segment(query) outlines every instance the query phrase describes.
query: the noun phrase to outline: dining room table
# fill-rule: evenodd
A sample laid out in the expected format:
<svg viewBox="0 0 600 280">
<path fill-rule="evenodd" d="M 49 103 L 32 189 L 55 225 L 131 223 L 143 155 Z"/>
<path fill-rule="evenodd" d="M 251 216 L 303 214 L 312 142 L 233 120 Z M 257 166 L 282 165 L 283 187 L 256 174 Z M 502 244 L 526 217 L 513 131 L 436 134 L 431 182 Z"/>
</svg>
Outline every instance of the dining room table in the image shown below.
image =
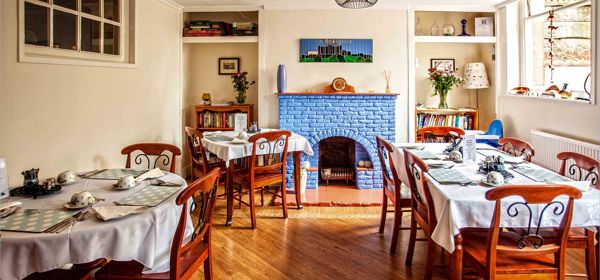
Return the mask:
<svg viewBox="0 0 600 280">
<path fill-rule="evenodd" d="M 462 231 L 474 229 L 488 229 L 493 216 L 495 201 L 488 201 L 485 197 L 485 193 L 496 186 L 487 184 L 485 173 L 480 171 L 480 164 L 489 156 L 501 157 L 505 159 L 505 170 L 513 176 L 505 181 L 503 185 L 517 184 L 522 185 L 555 183 L 575 186 L 582 191 L 582 197 L 574 202 L 573 214 L 571 227 L 582 227 L 595 231 L 598 240 L 598 229 L 600 225 L 600 191 L 594 188 L 587 182 L 577 182 L 538 165 L 523 160 L 505 153 L 486 144 L 477 144 L 476 160 L 470 163 L 454 162 L 448 160 L 448 156 L 445 151 L 449 144 L 443 143 L 396 143 L 395 147 L 400 149 L 405 147 L 427 162 L 430 170 L 425 175 L 428 181 L 438 223 L 431 234 L 432 240 L 447 252 L 451 254 L 450 279 L 461 279 L 463 254 L 461 245 L 463 240 Z M 532 222 L 532 228 L 537 227 L 538 219 L 544 205 L 530 205 L 534 217 L 530 221 L 526 215 L 518 215 L 514 217 L 507 217 L 506 211 L 513 203 L 523 201 L 521 197 L 511 196 L 502 200 L 503 214 L 500 226 L 511 228 L 527 228 L 529 222 Z M 541 227 L 557 227 L 560 221 L 560 217 L 546 213 L 541 221 Z M 560 196 L 555 199 L 566 204 L 566 197 Z M 406 172 L 402 168 L 398 167 L 398 172 Z M 393 153 L 396 158 L 401 153 Z"/>
<path fill-rule="evenodd" d="M 245 158 L 252 155 L 253 145 L 245 139 L 240 138 L 240 132 L 234 131 L 220 131 L 216 132 L 205 132 L 202 140 L 202 144 L 206 150 L 226 162 L 227 169 L 226 174 L 226 191 L 227 211 L 226 226 L 232 225 L 233 209 L 233 178 L 235 170 L 235 160 Z M 287 139 L 288 143 L 288 153 L 292 154 L 293 171 L 292 176 L 297 208 L 303 209 L 300 187 L 300 174 L 301 158 L 302 154 L 312 156 L 314 153 L 309 141 L 303 136 L 292 132 L 292 136 Z M 256 154 L 259 155 L 265 155 L 271 153 L 266 147 L 263 149 L 259 149 Z M 271 129 L 263 128 L 260 132 L 273 131 L 277 129 Z M 249 137 L 256 133 L 245 133 Z"/>
<path fill-rule="evenodd" d="M 176 197 L 187 185 L 185 180 L 176 174 L 166 172 L 160 179 L 162 183 L 157 183 L 151 180 L 141 181 L 136 187 L 124 190 L 118 190 L 113 187 L 120 175 L 133 172 L 138 175 L 146 171 L 127 169 L 105 169 L 90 178 L 80 178 L 72 184 L 61 186 L 61 190 L 56 193 L 40 196 L 35 199 L 30 196 L 9 196 L 8 203 L 21 202 L 20 209 L 10 216 L 0 220 L 0 278 L 4 280 L 21 279 L 34 272 L 42 272 L 62 267 L 68 264 L 85 263 L 101 258 L 126 261 L 134 260 L 144 265 L 144 273 L 168 272 L 172 240 L 180 218 L 182 207 L 176 204 Z M 89 191 L 98 201 L 91 207 L 75 210 L 65 208 L 73 194 L 82 191 Z M 77 213 L 87 210 L 92 214 L 86 218 L 70 225 L 60 232 L 47 232 L 52 225 L 68 217 L 74 217 Z M 113 215 L 109 220 L 90 209 L 112 209 Z M 193 228 L 189 215 L 186 230 L 187 239 L 192 236 Z"/>
</svg>

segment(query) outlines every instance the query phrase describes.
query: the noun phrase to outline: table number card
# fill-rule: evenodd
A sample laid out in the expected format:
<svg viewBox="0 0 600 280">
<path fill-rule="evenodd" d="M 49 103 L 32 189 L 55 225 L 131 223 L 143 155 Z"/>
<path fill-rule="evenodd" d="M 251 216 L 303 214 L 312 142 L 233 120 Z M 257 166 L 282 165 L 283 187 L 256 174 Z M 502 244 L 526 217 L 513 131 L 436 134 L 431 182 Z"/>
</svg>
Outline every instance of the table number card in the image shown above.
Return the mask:
<svg viewBox="0 0 600 280">
<path fill-rule="evenodd" d="M 237 131 L 244 131 L 247 129 L 248 115 L 245 113 L 238 113 L 234 114 L 234 130 Z"/>
<path fill-rule="evenodd" d="M 475 163 L 476 161 L 477 152 L 476 147 L 476 135 L 470 134 L 472 135 L 465 135 L 464 134 L 462 144 L 463 142 L 463 162 L 466 163 Z"/>
<path fill-rule="evenodd" d="M 9 196 L 7 171 L 6 162 L 4 158 L 0 158 L 0 199 L 4 198 Z"/>
</svg>

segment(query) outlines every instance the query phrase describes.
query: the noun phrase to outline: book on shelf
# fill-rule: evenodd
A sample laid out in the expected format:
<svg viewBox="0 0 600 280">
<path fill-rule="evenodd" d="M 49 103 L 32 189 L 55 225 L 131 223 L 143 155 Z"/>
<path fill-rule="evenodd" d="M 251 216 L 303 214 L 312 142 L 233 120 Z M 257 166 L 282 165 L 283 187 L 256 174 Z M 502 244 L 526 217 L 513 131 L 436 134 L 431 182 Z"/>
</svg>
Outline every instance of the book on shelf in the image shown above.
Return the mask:
<svg viewBox="0 0 600 280">
<path fill-rule="evenodd" d="M 473 129 L 473 116 L 468 114 L 438 114 L 422 113 L 418 113 L 417 116 L 417 127 L 420 128 L 432 126 L 449 126 L 469 130 Z"/>
<path fill-rule="evenodd" d="M 184 36 L 222 36 L 233 35 L 233 29 L 232 24 L 224 22 L 218 21 L 196 20 L 190 22 L 189 27 L 184 28 Z"/>
<path fill-rule="evenodd" d="M 215 112 L 205 111 L 207 112 L 202 112 L 198 113 L 198 128 L 233 128 L 235 123 L 234 119 L 234 115 L 239 114 L 239 113 Z M 246 117 L 247 121 L 247 114 L 243 113 Z M 245 121 L 244 126 L 248 125 Z"/>
</svg>

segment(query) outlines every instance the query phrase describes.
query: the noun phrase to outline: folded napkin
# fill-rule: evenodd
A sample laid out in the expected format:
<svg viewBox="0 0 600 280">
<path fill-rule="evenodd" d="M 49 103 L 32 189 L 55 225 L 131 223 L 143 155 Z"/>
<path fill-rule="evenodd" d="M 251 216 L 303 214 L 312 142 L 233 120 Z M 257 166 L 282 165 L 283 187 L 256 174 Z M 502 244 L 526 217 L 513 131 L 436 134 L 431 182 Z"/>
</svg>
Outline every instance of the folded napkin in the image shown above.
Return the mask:
<svg viewBox="0 0 600 280">
<path fill-rule="evenodd" d="M 129 215 L 129 214 L 138 213 L 142 211 L 148 207 L 140 206 L 115 206 L 110 205 L 106 206 L 95 206 L 91 208 L 97 213 L 97 217 L 105 221 L 118 218 Z"/>
<path fill-rule="evenodd" d="M 523 163 L 524 159 L 524 157 L 522 156 L 503 156 L 504 160 L 505 163 L 518 164 Z"/>
<path fill-rule="evenodd" d="M 242 144 L 250 143 L 246 140 L 237 138 L 233 138 L 235 139 L 231 140 L 231 143 L 237 143 L 239 144 L 244 143 Z"/>
<path fill-rule="evenodd" d="M 591 183 L 591 181 L 563 181 L 559 182 L 548 182 L 554 184 L 566 185 L 574 187 L 578 189 L 582 192 L 585 192 L 590 190 L 594 188 L 594 187 Z"/>
<path fill-rule="evenodd" d="M 447 166 L 454 165 L 455 163 L 451 161 L 437 160 L 433 160 L 429 159 L 431 160 L 424 160 L 425 163 L 429 166 Z"/>
<path fill-rule="evenodd" d="M 0 203 L 0 211 L 11 208 L 19 206 L 23 203 L 18 201 L 14 201 L 12 202 Z"/>
<path fill-rule="evenodd" d="M 148 171 L 138 176 L 136 179 L 138 182 L 146 179 L 157 178 L 165 175 L 165 173 L 158 168 L 154 168 L 154 169 Z"/>
</svg>

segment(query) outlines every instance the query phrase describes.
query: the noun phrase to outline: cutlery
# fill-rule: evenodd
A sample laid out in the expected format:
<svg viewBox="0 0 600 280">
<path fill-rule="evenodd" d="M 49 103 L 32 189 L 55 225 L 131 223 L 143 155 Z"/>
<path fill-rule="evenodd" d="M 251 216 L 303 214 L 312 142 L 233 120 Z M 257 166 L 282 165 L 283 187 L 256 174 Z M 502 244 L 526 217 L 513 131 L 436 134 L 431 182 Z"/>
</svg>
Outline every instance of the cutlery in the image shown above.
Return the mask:
<svg viewBox="0 0 600 280">
<path fill-rule="evenodd" d="M 80 175 L 79 176 L 79 177 L 84 178 L 88 178 L 94 175 L 98 174 L 107 170 L 109 169 L 99 169 L 101 170 L 96 170 L 84 173 Z"/>
<path fill-rule="evenodd" d="M 87 210 L 78 213 L 67 219 L 66 219 L 58 224 L 47 229 L 43 232 L 50 233 L 59 233 L 63 231 L 65 229 L 78 222 L 82 221 L 88 217 L 89 215 L 89 210 Z"/>
<path fill-rule="evenodd" d="M 155 179 L 154 181 L 157 183 L 152 183 L 152 180 L 151 183 L 153 185 L 158 186 L 175 187 L 181 187 L 181 184 L 171 183 L 173 182 L 167 182 L 160 179 Z"/>
</svg>

